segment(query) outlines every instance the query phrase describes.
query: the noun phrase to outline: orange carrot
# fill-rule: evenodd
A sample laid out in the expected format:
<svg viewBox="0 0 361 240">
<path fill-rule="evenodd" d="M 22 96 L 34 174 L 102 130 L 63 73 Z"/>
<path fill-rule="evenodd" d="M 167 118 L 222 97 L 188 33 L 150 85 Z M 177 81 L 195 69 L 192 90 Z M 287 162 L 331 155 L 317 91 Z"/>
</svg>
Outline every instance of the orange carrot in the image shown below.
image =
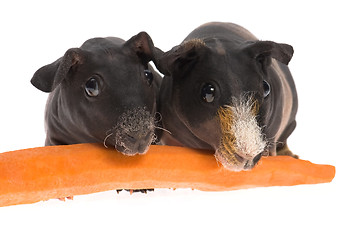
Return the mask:
<svg viewBox="0 0 361 240">
<path fill-rule="evenodd" d="M 160 146 L 152 146 L 147 154 L 128 157 L 114 150 L 105 148 L 98 144 L 78 144 L 74 145 L 43 147 L 0 153 L 0 206 L 31 203 L 45 200 L 118 189 L 180 188 L 189 188 L 207 191 L 224 191 L 255 187 L 278 186 L 288 186 L 302 184 L 313 184 L 330 182 L 335 176 L 335 167 L 328 165 L 319 165 L 306 161 L 284 156 L 270 157 L 263 157 L 257 166 L 252 171 L 234 172 L 228 171 L 218 164 L 210 151 L 194 150 L 180 147 Z"/>
</svg>

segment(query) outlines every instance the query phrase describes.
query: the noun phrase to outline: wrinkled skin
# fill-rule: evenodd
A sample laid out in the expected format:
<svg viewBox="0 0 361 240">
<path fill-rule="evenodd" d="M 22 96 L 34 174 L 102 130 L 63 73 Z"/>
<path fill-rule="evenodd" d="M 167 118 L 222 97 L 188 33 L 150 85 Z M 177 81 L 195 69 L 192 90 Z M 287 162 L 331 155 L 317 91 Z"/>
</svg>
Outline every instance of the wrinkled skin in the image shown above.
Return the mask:
<svg viewBox="0 0 361 240">
<path fill-rule="evenodd" d="M 287 138 L 293 131 L 296 125 L 295 117 L 297 110 L 297 94 L 291 74 L 287 66 L 293 54 L 293 50 L 291 46 L 268 41 L 259 41 L 249 32 L 240 26 L 229 23 L 207 23 L 196 29 L 179 45 L 164 54 L 158 62 L 157 67 L 165 76 L 161 85 L 159 111 L 162 117 L 162 127 L 170 131 L 161 133 L 161 143 L 169 145 L 176 145 L 213 150 L 218 161 L 230 170 L 237 171 L 253 168 L 262 155 L 275 155 L 280 154 L 293 155 L 287 146 Z M 245 116 L 238 116 L 242 111 Z M 242 126 L 251 126 L 243 129 Z"/>
<path fill-rule="evenodd" d="M 154 121 L 156 109 L 156 96 L 162 79 L 148 64 L 160 50 L 154 47 L 151 39 L 144 31 L 126 41 L 115 37 L 103 38 L 94 38 L 87 41 L 79 48 L 73 48 L 68 50 L 65 55 L 54 62 L 39 69 L 34 75 L 31 81 L 34 86 L 45 92 L 50 92 L 46 107 L 45 118 L 46 138 L 45 145 L 57 145 L 83 143 L 103 143 L 108 147 L 113 147 L 127 155 L 144 154 L 154 139 Z"/>
</svg>

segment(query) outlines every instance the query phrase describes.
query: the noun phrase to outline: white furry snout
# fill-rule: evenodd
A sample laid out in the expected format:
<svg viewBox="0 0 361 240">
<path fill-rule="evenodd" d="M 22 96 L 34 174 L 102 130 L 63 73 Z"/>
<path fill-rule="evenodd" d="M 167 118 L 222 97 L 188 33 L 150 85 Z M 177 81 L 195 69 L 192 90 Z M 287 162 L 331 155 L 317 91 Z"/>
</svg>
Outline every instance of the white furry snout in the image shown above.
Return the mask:
<svg viewBox="0 0 361 240">
<path fill-rule="evenodd" d="M 252 97 L 246 97 L 244 96 L 239 99 L 232 98 L 232 103 L 228 106 L 221 107 L 218 112 L 222 133 L 220 146 L 216 151 L 215 156 L 218 161 L 226 168 L 233 171 L 238 171 L 252 168 L 258 160 L 257 158 L 264 150 L 267 144 L 262 132 L 262 128 L 258 125 L 257 119 L 258 110 L 259 106 L 257 101 Z"/>
</svg>

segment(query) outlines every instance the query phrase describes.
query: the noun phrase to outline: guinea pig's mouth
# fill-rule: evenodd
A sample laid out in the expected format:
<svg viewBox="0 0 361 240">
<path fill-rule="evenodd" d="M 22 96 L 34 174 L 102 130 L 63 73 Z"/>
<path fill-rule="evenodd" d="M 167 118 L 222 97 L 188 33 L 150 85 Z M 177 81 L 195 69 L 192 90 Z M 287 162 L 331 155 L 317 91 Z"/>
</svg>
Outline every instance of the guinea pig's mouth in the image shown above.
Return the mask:
<svg viewBox="0 0 361 240">
<path fill-rule="evenodd" d="M 118 151 L 126 155 L 131 156 L 138 154 L 145 154 L 148 150 L 150 145 L 155 141 L 156 137 L 154 131 L 155 130 L 154 117 L 152 117 L 151 113 L 144 108 L 134 108 L 136 109 L 129 110 L 123 113 L 118 119 L 117 123 L 112 129 L 108 131 L 107 135 L 104 140 L 104 146 L 108 147 L 108 145 L 113 146 Z"/>
<path fill-rule="evenodd" d="M 155 136 L 153 132 L 150 131 L 146 136 L 136 137 L 127 134 L 127 135 L 118 136 L 117 141 L 116 139 L 115 149 L 120 152 L 121 152 L 126 155 L 131 156 L 138 154 L 144 154 L 148 151 L 149 147 L 154 140 Z"/>
<path fill-rule="evenodd" d="M 231 155 L 226 155 L 221 152 L 221 151 L 217 150 L 215 154 L 216 160 L 222 164 L 225 168 L 231 171 L 238 171 L 249 170 L 253 168 L 258 162 L 261 158 L 263 154 L 263 152 L 260 153 L 255 156 L 242 156 L 239 154 L 235 153 Z"/>
<path fill-rule="evenodd" d="M 222 134 L 219 146 L 216 148 L 215 155 L 216 159 L 227 169 L 233 171 L 249 170 L 253 168 L 260 159 L 267 145 L 264 134 L 262 133 L 262 129 L 258 124 L 256 117 L 258 112 L 258 103 L 251 98 L 242 98 L 239 100 L 233 97 L 231 106 L 223 106 L 218 111 L 218 115 Z"/>
</svg>

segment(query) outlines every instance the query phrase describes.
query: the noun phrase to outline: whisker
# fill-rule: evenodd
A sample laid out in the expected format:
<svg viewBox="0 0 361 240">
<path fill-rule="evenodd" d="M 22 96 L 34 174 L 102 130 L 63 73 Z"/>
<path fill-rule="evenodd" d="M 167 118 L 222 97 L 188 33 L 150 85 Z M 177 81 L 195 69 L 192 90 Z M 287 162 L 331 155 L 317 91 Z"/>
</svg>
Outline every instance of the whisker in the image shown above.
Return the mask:
<svg viewBox="0 0 361 240">
<path fill-rule="evenodd" d="M 162 120 L 162 116 L 160 112 L 155 112 L 154 122 L 157 123 L 161 122 Z M 159 117 L 160 118 L 157 117 L 158 115 Z"/>
<path fill-rule="evenodd" d="M 151 141 L 151 145 L 152 143 L 156 144 L 158 139 L 157 135 L 155 134 L 153 134 Z"/>
<path fill-rule="evenodd" d="M 222 165 L 219 161 L 216 156 L 216 152 L 214 155 L 216 162 L 217 166 L 220 167 Z M 220 164 L 221 164 L 221 165 L 220 166 Z"/>
<path fill-rule="evenodd" d="M 103 142 L 104 147 L 107 148 L 109 147 L 106 145 L 107 138 L 108 139 L 111 135 L 112 137 L 113 133 L 109 133 L 111 134 L 108 134 L 105 138 Z"/>
<path fill-rule="evenodd" d="M 157 129 L 159 129 L 164 131 L 172 135 L 172 133 L 168 130 L 164 128 L 156 126 L 154 127 Z"/>
<path fill-rule="evenodd" d="M 115 144 L 117 145 L 114 145 L 114 149 L 118 152 L 122 152 L 116 147 L 119 145 Z"/>
<path fill-rule="evenodd" d="M 267 141 L 266 151 L 265 151 L 263 156 L 271 156 L 271 150 L 269 149 L 276 148 L 278 144 L 283 144 L 283 142 L 279 141 L 275 141 L 275 136 L 273 137 L 269 137 L 266 139 Z"/>
<path fill-rule="evenodd" d="M 266 157 L 270 156 L 270 152 L 267 148 L 262 154 L 262 156 Z"/>
</svg>

